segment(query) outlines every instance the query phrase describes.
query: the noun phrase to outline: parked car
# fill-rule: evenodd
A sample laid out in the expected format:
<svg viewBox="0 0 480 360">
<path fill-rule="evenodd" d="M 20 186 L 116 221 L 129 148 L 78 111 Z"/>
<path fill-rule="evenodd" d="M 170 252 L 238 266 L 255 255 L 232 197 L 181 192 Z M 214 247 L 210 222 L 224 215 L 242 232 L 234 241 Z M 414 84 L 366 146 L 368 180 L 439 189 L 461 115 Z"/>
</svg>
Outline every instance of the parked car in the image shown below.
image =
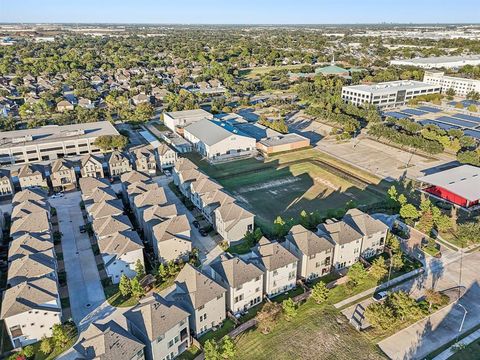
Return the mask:
<svg viewBox="0 0 480 360">
<path fill-rule="evenodd" d="M 199 221 L 195 220 L 194 219 L 193 223 L 192 223 L 195 228 L 199 228 L 200 225 Z"/>
<path fill-rule="evenodd" d="M 86 229 L 85 225 L 80 225 L 82 226 L 79 226 L 80 233 L 85 233 L 86 231 Z"/>
<path fill-rule="evenodd" d="M 171 176 L 171 172 L 169 170 L 165 170 L 164 173 L 167 177 Z"/>
<path fill-rule="evenodd" d="M 375 293 L 372 298 L 373 298 L 374 301 L 379 302 L 384 300 L 388 295 L 387 291 L 380 291 L 382 292 Z"/>
<path fill-rule="evenodd" d="M 199 231 L 200 235 L 204 237 L 208 235 L 208 232 L 204 229 L 203 228 L 199 229 Z"/>
</svg>

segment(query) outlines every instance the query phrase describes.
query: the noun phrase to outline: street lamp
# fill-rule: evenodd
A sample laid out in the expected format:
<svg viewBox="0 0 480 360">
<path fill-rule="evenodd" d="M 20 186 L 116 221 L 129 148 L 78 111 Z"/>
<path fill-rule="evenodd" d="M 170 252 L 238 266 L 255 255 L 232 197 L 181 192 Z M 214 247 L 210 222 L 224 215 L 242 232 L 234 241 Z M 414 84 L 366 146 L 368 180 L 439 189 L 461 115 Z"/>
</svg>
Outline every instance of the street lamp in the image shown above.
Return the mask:
<svg viewBox="0 0 480 360">
<path fill-rule="evenodd" d="M 458 343 L 459 338 L 461 331 L 462 331 L 466 316 L 468 312 L 464 306 L 458 302 L 458 300 L 457 299 L 456 305 L 460 306 L 464 311 L 464 313 L 459 329 L 457 334 L 456 343 Z"/>
</svg>

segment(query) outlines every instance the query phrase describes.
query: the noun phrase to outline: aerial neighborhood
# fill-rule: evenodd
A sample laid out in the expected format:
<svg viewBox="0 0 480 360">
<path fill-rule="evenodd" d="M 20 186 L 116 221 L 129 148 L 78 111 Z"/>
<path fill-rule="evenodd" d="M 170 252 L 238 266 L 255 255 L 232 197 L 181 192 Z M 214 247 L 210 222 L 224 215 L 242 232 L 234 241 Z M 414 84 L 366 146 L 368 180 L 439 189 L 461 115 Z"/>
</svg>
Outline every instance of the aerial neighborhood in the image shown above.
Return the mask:
<svg viewBox="0 0 480 360">
<path fill-rule="evenodd" d="M 14 360 L 47 359 L 163 360 L 182 359 L 463 359 L 478 358 L 480 229 L 480 26 L 476 25 L 331 25 L 292 26 L 234 25 L 47 24 L 7 22 L 0 29 L 0 358 Z"/>
</svg>

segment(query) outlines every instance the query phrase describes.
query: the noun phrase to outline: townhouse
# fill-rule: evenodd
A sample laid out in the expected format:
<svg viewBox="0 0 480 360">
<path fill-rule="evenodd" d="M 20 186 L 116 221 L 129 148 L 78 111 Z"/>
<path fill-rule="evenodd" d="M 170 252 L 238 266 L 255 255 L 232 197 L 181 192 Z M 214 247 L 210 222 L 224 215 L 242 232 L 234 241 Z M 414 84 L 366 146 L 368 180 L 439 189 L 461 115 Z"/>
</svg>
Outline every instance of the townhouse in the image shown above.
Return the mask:
<svg viewBox="0 0 480 360">
<path fill-rule="evenodd" d="M 234 314 L 241 313 L 258 304 L 263 300 L 264 293 L 263 290 L 264 285 L 263 280 L 263 271 L 253 264 L 245 261 L 239 257 L 226 255 L 222 255 L 219 260 L 211 264 L 211 274 L 214 280 L 218 281 L 220 285 L 227 288 L 227 309 Z"/>
<path fill-rule="evenodd" d="M 104 359 L 127 360 L 141 360 L 145 359 L 144 352 L 145 345 L 117 323 L 111 320 L 104 324 L 94 323 L 90 324 L 88 328 L 82 333 L 80 339 L 74 347 L 80 359 Z"/>
<path fill-rule="evenodd" d="M 146 174 L 155 175 L 157 168 L 157 161 L 155 155 L 155 151 L 151 145 L 146 145 L 137 147 L 129 151 L 132 156 L 136 171 L 142 172 Z"/>
<path fill-rule="evenodd" d="M 190 329 L 197 337 L 222 324 L 226 317 L 226 289 L 198 269 L 187 263 L 176 277 L 173 286 L 165 290 L 166 298 L 176 303 L 189 313 Z"/>
<path fill-rule="evenodd" d="M 17 175 L 21 189 L 24 190 L 28 188 L 35 187 L 39 187 L 43 188 L 48 189 L 48 185 L 44 167 L 39 165 L 30 164 L 26 164 L 20 168 Z"/>
<path fill-rule="evenodd" d="M 177 160 L 177 152 L 168 145 L 164 143 L 161 143 L 159 147 L 156 149 L 157 153 L 158 160 L 158 164 L 161 171 L 172 168 Z"/>
<path fill-rule="evenodd" d="M 263 277 L 263 284 L 264 294 L 269 297 L 273 297 L 296 287 L 297 273 L 297 267 L 298 261 L 297 257 L 277 242 L 271 242 L 263 236 L 255 247 L 252 261 L 264 272 Z"/>
<path fill-rule="evenodd" d="M 66 159 L 59 159 L 55 160 L 51 168 L 50 177 L 52 185 L 54 191 L 68 190 L 76 188 L 77 184 L 77 181 L 74 164 L 70 161 Z"/>
<path fill-rule="evenodd" d="M 182 353 L 189 347 L 191 343 L 189 327 L 189 313 L 177 306 L 173 303 L 166 300 L 157 294 L 151 296 L 140 300 L 139 304 L 127 311 L 124 315 L 127 322 L 128 331 L 145 345 L 145 359 L 150 360 L 169 360 L 173 359 Z"/>
<path fill-rule="evenodd" d="M 143 231 L 146 240 L 151 244 L 152 244 L 153 227 L 158 224 L 174 217 L 178 215 L 178 210 L 175 204 L 171 204 L 167 205 L 154 205 L 149 207 L 143 211 L 143 216 L 141 220 Z"/>
<path fill-rule="evenodd" d="M 286 236 L 285 247 L 295 255 L 298 259 L 297 277 L 304 279 L 310 280 L 330 273 L 332 267 L 335 244 L 330 240 L 311 231 L 306 229 L 301 225 L 294 225 Z"/>
<path fill-rule="evenodd" d="M 119 151 L 113 151 L 107 155 L 107 164 L 109 172 L 111 178 L 115 178 L 119 177 L 123 174 L 132 171 L 132 166 L 128 157 Z"/>
<path fill-rule="evenodd" d="M 200 210 L 206 219 L 222 237 L 227 243 L 233 243 L 241 241 L 246 233 L 252 231 L 254 226 L 254 214 L 241 207 L 220 185 L 198 170 L 196 165 L 186 159 L 179 159 L 175 165 L 173 172 L 173 181 L 185 197 L 191 200 L 194 205 Z"/>
<path fill-rule="evenodd" d="M 186 215 L 180 215 L 168 219 L 153 226 L 151 235 L 152 239 L 152 246 L 156 256 L 160 262 L 164 263 L 181 260 L 187 261 L 192 250 L 191 227 Z"/>
<path fill-rule="evenodd" d="M 138 193 L 133 199 L 133 210 L 138 224 L 141 229 L 143 229 L 142 218 L 143 220 L 143 214 L 145 210 L 155 205 L 167 205 L 167 200 L 164 189 L 157 184 L 153 183 L 145 188 L 146 191 L 142 193 Z M 134 194 L 129 193 L 130 197 Z M 138 186 L 136 189 L 140 189 Z"/>
<path fill-rule="evenodd" d="M 144 262 L 143 251 L 144 247 L 138 233 L 132 230 L 125 230 L 121 231 L 117 231 L 112 234 L 105 236 L 98 240 L 98 245 L 105 267 L 107 274 L 110 278 L 113 284 L 119 283 L 122 275 L 126 275 L 128 278 L 132 278 L 136 276 L 135 266 L 139 261 L 143 266 Z"/>
<path fill-rule="evenodd" d="M 0 169 L 0 197 L 9 196 L 13 196 L 14 194 L 14 187 L 12 182 L 11 177 L 10 171 L 4 169 Z"/>
<path fill-rule="evenodd" d="M 339 270 L 350 266 L 359 260 L 360 256 L 367 259 L 384 251 L 385 241 L 388 234 L 388 226 L 357 209 L 350 209 L 340 221 L 335 221 L 329 220 L 317 227 L 317 234 L 324 236 L 335 243 L 333 262 L 335 269 Z"/>
<path fill-rule="evenodd" d="M 103 161 L 99 157 L 92 155 L 84 155 L 80 160 L 80 168 L 81 176 L 85 178 L 86 177 L 103 178 L 104 176 Z"/>
</svg>

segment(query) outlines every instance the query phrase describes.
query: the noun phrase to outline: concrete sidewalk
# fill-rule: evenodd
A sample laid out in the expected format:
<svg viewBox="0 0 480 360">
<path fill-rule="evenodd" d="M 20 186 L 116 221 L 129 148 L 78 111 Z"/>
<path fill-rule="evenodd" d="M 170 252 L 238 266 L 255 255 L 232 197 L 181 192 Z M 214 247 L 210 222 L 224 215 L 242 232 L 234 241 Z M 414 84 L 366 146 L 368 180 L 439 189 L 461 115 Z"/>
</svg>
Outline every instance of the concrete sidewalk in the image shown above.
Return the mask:
<svg viewBox="0 0 480 360">
<path fill-rule="evenodd" d="M 470 344 L 480 338 L 480 329 L 479 329 L 461 340 L 457 343 L 466 346 Z M 435 360 L 446 360 L 450 357 L 456 353 L 453 349 L 454 344 L 446 350 L 441 353 L 434 358 L 432 359 Z"/>
</svg>

